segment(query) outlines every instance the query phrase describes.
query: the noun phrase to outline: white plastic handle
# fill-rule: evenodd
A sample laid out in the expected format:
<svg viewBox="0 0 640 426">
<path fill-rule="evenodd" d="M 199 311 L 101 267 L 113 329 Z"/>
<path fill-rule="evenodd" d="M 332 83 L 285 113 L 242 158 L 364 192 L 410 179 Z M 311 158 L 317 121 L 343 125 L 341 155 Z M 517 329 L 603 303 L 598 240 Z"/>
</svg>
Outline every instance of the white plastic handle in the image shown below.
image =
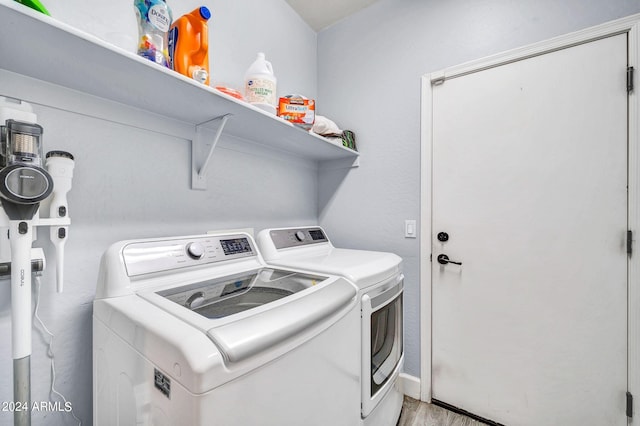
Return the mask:
<svg viewBox="0 0 640 426">
<path fill-rule="evenodd" d="M 63 277 L 64 271 L 64 249 L 63 247 L 66 241 L 66 238 L 60 242 L 60 246 L 56 248 L 56 288 L 58 294 L 63 292 L 64 275 Z"/>
</svg>

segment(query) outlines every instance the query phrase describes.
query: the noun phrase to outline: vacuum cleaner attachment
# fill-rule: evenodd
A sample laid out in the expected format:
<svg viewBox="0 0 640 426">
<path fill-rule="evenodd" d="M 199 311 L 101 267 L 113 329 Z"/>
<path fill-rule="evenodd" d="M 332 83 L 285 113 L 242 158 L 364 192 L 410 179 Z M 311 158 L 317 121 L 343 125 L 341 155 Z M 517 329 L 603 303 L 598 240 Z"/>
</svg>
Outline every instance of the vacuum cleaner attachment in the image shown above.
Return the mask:
<svg viewBox="0 0 640 426">
<path fill-rule="evenodd" d="M 71 190 L 72 184 L 74 161 L 73 155 L 64 151 L 49 151 L 46 156 L 46 168 L 54 183 L 52 196 L 49 213 L 49 218 L 62 218 L 67 217 L 68 213 L 67 193 Z M 58 294 L 63 291 L 64 249 L 67 240 L 68 230 L 68 226 L 50 226 L 50 238 L 56 250 L 56 286 Z"/>
</svg>

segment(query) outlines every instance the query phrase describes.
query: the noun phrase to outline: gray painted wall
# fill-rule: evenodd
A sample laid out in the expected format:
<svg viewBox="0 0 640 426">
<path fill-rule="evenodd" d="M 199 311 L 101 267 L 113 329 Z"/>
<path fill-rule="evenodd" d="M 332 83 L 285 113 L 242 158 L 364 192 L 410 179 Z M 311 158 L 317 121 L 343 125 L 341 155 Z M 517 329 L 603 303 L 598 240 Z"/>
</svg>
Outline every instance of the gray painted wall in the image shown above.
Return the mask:
<svg viewBox="0 0 640 426">
<path fill-rule="evenodd" d="M 208 191 L 191 191 L 190 144 L 183 139 L 58 109 L 53 101 L 49 106 L 33 106 L 44 131 L 44 150 L 62 149 L 74 153 L 76 160 L 75 175 L 69 201 L 72 223 L 66 248 L 65 293 L 55 293 L 54 255 L 48 240 L 48 230 L 43 230 L 34 246 L 45 248 L 49 266 L 42 280 L 40 315 L 49 329 L 55 334 L 54 347 L 58 389 L 66 396 L 85 425 L 92 424 L 92 307 L 100 257 L 111 243 L 124 239 L 202 233 L 208 230 L 252 227 L 257 231 L 267 227 L 317 223 L 317 165 L 282 153 L 266 151 L 261 147 L 224 138 L 216 150 L 208 176 Z M 316 95 L 316 35 L 283 0 L 244 0 L 224 1 L 212 0 L 205 3 L 212 11 L 210 40 L 214 79 L 238 85 L 242 84 L 244 73 L 259 50 L 265 51 L 279 79 L 278 92 Z M 136 32 L 132 0 L 94 2 L 47 0 L 46 5 L 57 19 L 103 38 L 126 42 L 128 36 L 135 40 Z M 10 293 L 8 280 L 1 280 L 0 285 L 0 402 L 12 401 L 12 370 L 10 336 Z M 44 339 L 34 330 L 32 365 L 32 402 L 48 401 L 50 372 Z M 43 412 L 33 414 L 33 424 L 60 425 L 75 424 L 69 415 Z M 194 0 L 179 2 L 168 0 L 176 17 L 203 4 Z M 12 413 L 0 411 L 0 424 L 12 424 Z M 61 89 L 58 94 L 66 99 L 75 95 Z M 285 36 L 295 40 L 288 44 L 281 43 Z M 6 86 L 0 77 L 0 95 Z"/>
<path fill-rule="evenodd" d="M 336 245 L 395 252 L 403 257 L 405 270 L 405 373 L 420 377 L 419 304 L 419 240 L 404 238 L 404 219 L 419 219 L 420 195 L 420 77 L 424 74 L 503 51 L 546 39 L 640 12 L 640 0 L 618 0 L 596 1 L 570 0 L 515 1 L 507 0 L 382 0 L 318 34 L 318 110 L 343 128 L 355 130 L 361 157 L 361 167 L 342 173 L 321 170 L 319 178 L 319 223 L 327 229 Z"/>
</svg>

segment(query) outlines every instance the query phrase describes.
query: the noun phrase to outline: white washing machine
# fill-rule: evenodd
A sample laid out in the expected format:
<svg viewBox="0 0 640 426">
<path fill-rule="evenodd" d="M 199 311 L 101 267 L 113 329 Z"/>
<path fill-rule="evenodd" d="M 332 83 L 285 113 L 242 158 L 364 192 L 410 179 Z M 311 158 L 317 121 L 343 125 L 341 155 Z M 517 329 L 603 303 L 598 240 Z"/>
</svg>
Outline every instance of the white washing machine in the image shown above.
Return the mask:
<svg viewBox="0 0 640 426">
<path fill-rule="evenodd" d="M 285 267 L 317 273 L 343 276 L 358 287 L 358 298 L 361 303 L 361 345 L 358 351 L 361 358 L 360 423 L 369 426 L 392 426 L 396 424 L 402 408 L 403 395 L 399 382 L 399 375 L 403 365 L 403 321 L 402 302 L 403 286 L 402 261 L 400 257 L 392 253 L 335 248 L 321 227 L 302 227 L 295 228 L 265 229 L 258 234 L 257 243 L 266 262 L 275 267 Z"/>
<path fill-rule="evenodd" d="M 297 271 L 292 268 L 275 268 L 266 266 L 249 234 L 208 235 L 118 242 L 110 247 L 102 257 L 93 315 L 93 425 L 205 425 L 246 426 L 353 425 L 358 416 L 360 361 L 359 357 L 360 313 L 356 287 L 343 277 Z"/>
</svg>

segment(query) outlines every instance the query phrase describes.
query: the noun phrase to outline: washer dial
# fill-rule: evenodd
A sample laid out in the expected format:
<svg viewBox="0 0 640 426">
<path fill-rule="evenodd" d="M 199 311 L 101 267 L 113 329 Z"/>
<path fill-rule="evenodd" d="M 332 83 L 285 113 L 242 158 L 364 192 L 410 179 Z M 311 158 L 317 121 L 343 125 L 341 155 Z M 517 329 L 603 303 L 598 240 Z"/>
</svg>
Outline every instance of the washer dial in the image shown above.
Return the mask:
<svg viewBox="0 0 640 426">
<path fill-rule="evenodd" d="M 204 246 L 200 243 L 196 242 L 192 242 L 188 244 L 187 243 L 186 250 L 187 254 L 192 258 L 197 260 L 201 259 L 204 255 L 205 249 L 204 251 Z"/>
</svg>

